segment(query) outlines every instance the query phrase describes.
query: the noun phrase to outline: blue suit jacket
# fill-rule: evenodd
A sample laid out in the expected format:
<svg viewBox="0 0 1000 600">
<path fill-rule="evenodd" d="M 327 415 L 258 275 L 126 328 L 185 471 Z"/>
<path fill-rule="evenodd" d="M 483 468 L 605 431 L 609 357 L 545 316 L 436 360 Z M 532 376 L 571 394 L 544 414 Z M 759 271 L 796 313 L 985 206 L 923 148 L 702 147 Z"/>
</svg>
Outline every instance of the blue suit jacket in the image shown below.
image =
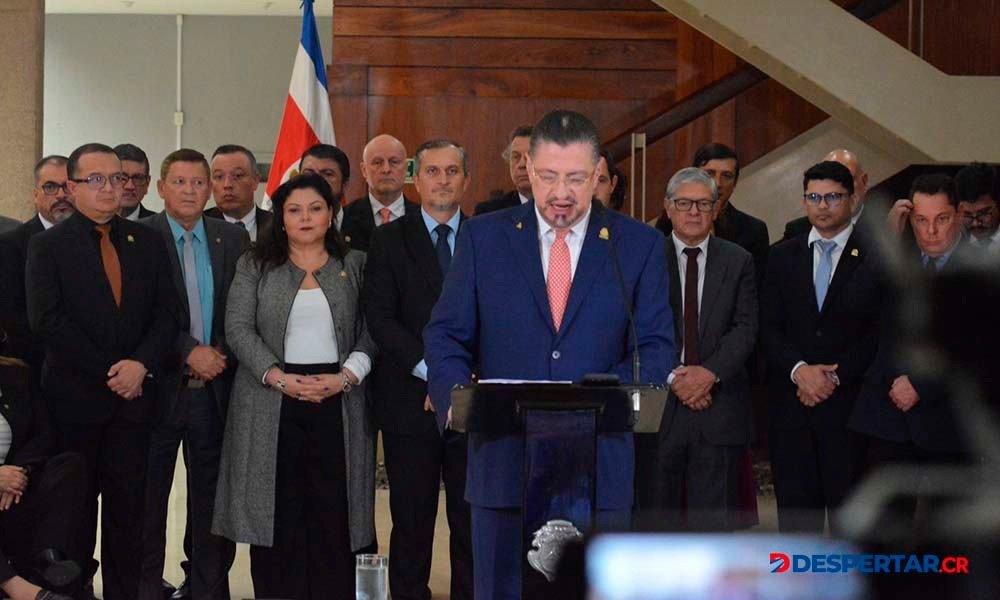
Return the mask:
<svg viewBox="0 0 1000 600">
<path fill-rule="evenodd" d="M 615 373 L 624 383 L 632 380 L 628 319 L 609 244 L 615 243 L 635 319 L 640 348 L 643 382 L 664 384 L 675 357 L 664 238 L 654 229 L 594 203 L 560 331 L 554 329 L 541 263 L 538 225 L 533 203 L 470 219 L 462 228 L 443 291 L 424 332 L 425 356 L 429 371 L 429 391 L 442 429 L 450 403 L 450 390 L 457 384 L 469 383 L 474 369 L 481 379 L 578 380 L 587 373 Z M 522 442 L 515 435 L 499 438 L 474 435 L 470 438 L 466 497 L 470 503 L 485 507 L 520 507 L 522 491 Z M 598 446 L 598 507 L 620 509 L 632 507 L 634 460 L 631 434 L 600 435 Z"/>
</svg>

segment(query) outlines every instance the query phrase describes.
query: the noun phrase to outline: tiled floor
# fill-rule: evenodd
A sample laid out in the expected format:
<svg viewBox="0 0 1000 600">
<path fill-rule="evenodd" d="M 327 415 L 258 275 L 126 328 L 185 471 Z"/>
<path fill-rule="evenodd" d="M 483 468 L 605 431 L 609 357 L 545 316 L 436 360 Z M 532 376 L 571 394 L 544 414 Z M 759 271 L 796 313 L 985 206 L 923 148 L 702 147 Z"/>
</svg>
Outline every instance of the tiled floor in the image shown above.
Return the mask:
<svg viewBox="0 0 1000 600">
<path fill-rule="evenodd" d="M 185 471 L 182 461 L 178 461 L 168 517 L 166 560 L 164 577 L 173 584 L 179 584 L 183 577 L 179 564 L 183 557 L 181 545 L 185 525 L 186 501 Z M 430 586 L 435 600 L 448 598 L 450 566 L 448 554 L 448 527 L 445 515 L 443 493 L 439 503 Z M 253 590 L 250 578 L 248 546 L 239 544 L 235 563 L 230 573 L 231 595 L 233 599 L 253 598 Z M 378 490 L 376 494 L 376 527 L 381 553 L 386 554 L 390 553 L 389 542 L 391 525 L 388 504 L 388 490 Z M 759 498 L 759 511 L 761 523 L 756 529 L 764 531 L 776 531 L 776 511 L 773 498 Z M 101 588 L 100 571 L 95 581 L 95 590 L 100 597 Z"/>
</svg>

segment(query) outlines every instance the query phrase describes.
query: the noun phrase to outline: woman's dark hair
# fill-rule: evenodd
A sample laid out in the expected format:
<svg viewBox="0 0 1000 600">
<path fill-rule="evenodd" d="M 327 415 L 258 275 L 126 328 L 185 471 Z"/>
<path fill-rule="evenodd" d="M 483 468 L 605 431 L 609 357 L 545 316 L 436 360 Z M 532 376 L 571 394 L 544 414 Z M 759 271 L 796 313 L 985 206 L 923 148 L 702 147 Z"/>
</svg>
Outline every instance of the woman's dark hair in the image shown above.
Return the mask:
<svg viewBox="0 0 1000 600">
<path fill-rule="evenodd" d="M 304 174 L 293 177 L 278 187 L 272 197 L 274 218 L 271 226 L 261 230 L 256 243 L 251 250 L 251 255 L 262 268 L 273 268 L 284 264 L 288 259 L 288 240 L 283 221 L 283 212 L 285 203 L 293 191 L 303 189 L 311 189 L 321 196 L 334 215 L 338 207 L 327 181 L 317 174 Z M 330 255 L 342 259 L 346 256 L 349 250 L 338 231 L 334 221 L 325 235 L 325 246 Z"/>
</svg>

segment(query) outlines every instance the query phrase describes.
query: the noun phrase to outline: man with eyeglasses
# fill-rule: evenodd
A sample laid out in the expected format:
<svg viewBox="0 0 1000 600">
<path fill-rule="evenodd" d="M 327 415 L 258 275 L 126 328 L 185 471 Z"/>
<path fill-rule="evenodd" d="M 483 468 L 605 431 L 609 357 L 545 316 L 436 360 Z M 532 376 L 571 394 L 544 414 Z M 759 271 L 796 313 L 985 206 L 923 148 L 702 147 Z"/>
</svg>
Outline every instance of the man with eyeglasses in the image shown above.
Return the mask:
<svg viewBox="0 0 1000 600">
<path fill-rule="evenodd" d="M 958 209 L 966 229 L 970 235 L 969 241 L 973 246 L 995 254 L 1000 253 L 1000 209 L 998 209 L 998 198 L 1000 198 L 1000 178 L 992 165 L 981 163 L 973 163 L 959 170 L 954 179 L 958 201 Z"/>
<path fill-rule="evenodd" d="M 88 551 L 92 552 L 96 539 L 98 494 L 102 498 L 101 557 L 105 600 L 133 600 L 137 597 L 141 552 L 140 532 L 144 492 L 141 482 L 145 479 L 151 420 L 155 407 L 154 377 L 177 335 L 178 303 L 163 243 L 156 231 L 118 216 L 120 190 L 127 179 L 112 147 L 91 142 L 74 150 L 67 162 L 69 193 L 74 197 L 77 211 L 58 226 L 34 236 L 29 244 L 26 274 L 27 308 L 31 328 L 44 344 L 46 354 L 42 369 L 42 390 L 62 450 L 79 452 L 84 458 L 87 474 L 87 501 L 80 509 Z"/>
<path fill-rule="evenodd" d="M 344 208 L 342 235 L 352 249 L 367 251 L 370 243 L 371 234 L 375 227 L 389 223 L 407 214 L 419 214 L 420 206 L 406 198 L 403 193 L 407 167 L 407 153 L 404 145 L 392 135 L 382 134 L 371 139 L 363 150 L 361 172 L 367 183 L 368 195 L 354 200 Z"/>
<path fill-rule="evenodd" d="M 758 303 L 752 255 L 735 243 L 710 235 L 719 195 L 715 180 L 700 168 L 688 167 L 677 172 L 668 182 L 664 206 L 673 226 L 667 246 L 670 300 L 677 346 L 676 362 L 679 366 L 667 377 L 671 392 L 666 415 L 659 433 L 636 435 L 637 506 L 660 526 L 669 530 L 726 531 L 737 528 L 737 491 L 744 453 L 751 440 L 750 382 L 745 363 L 755 347 L 758 323 Z"/>
<path fill-rule="evenodd" d="M 224 220 L 245 229 L 253 243 L 271 225 L 273 218 L 272 213 L 257 206 L 255 202 L 255 193 L 260 182 L 260 176 L 255 156 L 248 148 L 234 144 L 220 145 L 213 153 L 211 160 L 211 171 L 212 193 L 216 206 L 204 211 L 205 216 Z"/>
<path fill-rule="evenodd" d="M 73 201 L 68 192 L 66 165 L 67 157 L 52 154 L 39 160 L 34 169 L 34 187 L 32 194 L 36 215 L 27 222 L 0 236 L 0 280 L 3 284 L 0 288 L 0 318 L 8 334 L 7 355 L 25 359 L 31 366 L 33 374 L 37 383 L 44 351 L 39 342 L 33 341 L 28 326 L 24 279 L 28 244 L 31 237 L 54 226 L 72 215 L 74 210 Z"/>
<path fill-rule="evenodd" d="M 633 382 L 629 311 L 635 315 L 635 332 L 642 359 L 641 381 L 663 385 L 675 359 L 663 236 L 651 228 L 593 202 L 596 169 L 600 158 L 600 139 L 595 124 L 579 113 L 559 109 L 544 116 L 533 128 L 527 161 L 534 202 L 470 219 L 462 227 L 444 287 L 423 335 L 429 390 L 440 433 L 449 423 L 451 389 L 457 384 L 469 384 L 474 369 L 480 379 L 578 381 L 587 373 L 613 373 L 623 382 Z M 523 562 L 527 551 L 521 539 L 522 440 L 515 436 L 474 435 L 470 433 L 466 497 L 472 506 L 474 588 L 477 600 L 521 598 Z M 597 445 L 596 519 L 599 526 L 629 527 L 633 502 L 634 452 L 631 434 L 600 434 Z M 525 582 L 531 598 L 541 574 L 532 572 L 533 579 Z M 621 283 L 615 263 L 621 265 Z"/>
<path fill-rule="evenodd" d="M 122 163 L 122 171 L 128 178 L 121 190 L 119 216 L 134 221 L 150 217 L 156 214 L 143 206 L 142 201 L 146 196 L 150 182 L 149 163 L 146 153 L 140 148 L 130 143 L 124 143 L 113 148 Z"/>
<path fill-rule="evenodd" d="M 532 130 L 532 125 L 522 125 L 515 128 L 510 134 L 508 143 L 502 154 L 502 158 L 507 163 L 510 177 L 515 189 L 499 197 L 490 199 L 479 203 L 475 206 L 474 214 L 478 215 L 514 207 L 527 203 L 531 200 L 531 183 L 527 172 L 526 163 Z"/>
<path fill-rule="evenodd" d="M 342 231 L 344 212 L 341 206 L 343 201 L 345 190 L 350 178 L 350 163 L 346 154 L 338 147 L 327 144 L 316 144 L 305 151 L 300 159 L 299 172 L 305 174 L 318 174 L 324 178 L 330 186 L 336 201 L 336 208 L 335 222 L 338 231 Z"/>
<path fill-rule="evenodd" d="M 875 216 L 873 207 L 868 207 L 866 202 L 868 187 L 868 175 L 860 162 L 859 158 L 854 152 L 844 149 L 836 149 L 826 155 L 822 160 L 837 162 L 847 167 L 853 177 L 855 194 L 858 198 L 858 205 L 852 217 L 852 222 L 856 227 L 864 214 L 864 226 L 868 227 L 867 223 L 881 223 L 881 219 Z M 786 222 L 782 240 L 791 239 L 801 234 L 809 232 L 812 226 L 807 216 L 803 216 Z M 885 216 L 884 210 L 881 217 Z"/>
<path fill-rule="evenodd" d="M 874 242 L 851 222 L 859 201 L 851 171 L 839 162 L 824 161 L 808 169 L 804 176 L 802 205 L 811 225 L 810 231 L 778 244 L 771 250 L 762 301 L 761 334 L 768 367 L 769 440 L 780 531 L 823 534 L 826 516 L 837 509 L 849 491 L 858 461 L 857 441 L 847 430 L 847 421 L 876 352 L 883 291 L 880 262 Z"/>
<path fill-rule="evenodd" d="M 170 260 L 172 278 L 182 304 L 180 328 L 170 353 L 164 357 L 157 384 L 157 413 L 152 431 L 147 472 L 145 514 L 142 533 L 144 550 L 139 600 L 159 600 L 164 596 L 163 577 L 168 500 L 173 480 L 178 448 L 183 440 L 187 471 L 189 546 L 184 546 L 188 558 L 188 597 L 224 600 L 229 599 L 228 574 L 236 551 L 233 543 L 210 532 L 226 411 L 236 365 L 225 343 L 225 302 L 239 257 L 250 242 L 245 230 L 221 220 L 203 217 L 203 211 L 211 193 L 209 164 L 200 152 L 184 148 L 168 154 L 161 166 L 157 190 L 164 202 L 165 212 L 142 221 L 160 233 Z"/>
</svg>

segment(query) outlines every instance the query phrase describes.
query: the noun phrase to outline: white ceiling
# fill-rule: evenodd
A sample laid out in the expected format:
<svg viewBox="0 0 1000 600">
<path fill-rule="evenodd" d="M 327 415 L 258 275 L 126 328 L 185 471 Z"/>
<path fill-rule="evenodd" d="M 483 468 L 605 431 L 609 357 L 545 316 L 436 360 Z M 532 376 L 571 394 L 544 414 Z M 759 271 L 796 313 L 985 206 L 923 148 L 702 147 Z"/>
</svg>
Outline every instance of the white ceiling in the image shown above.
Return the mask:
<svg viewBox="0 0 1000 600">
<path fill-rule="evenodd" d="M 302 0 L 46 0 L 46 14 L 155 14 L 214 15 L 262 15 L 297 16 L 301 14 L 300 5 Z M 315 13 L 319 16 L 332 16 L 333 0 L 317 0 L 314 5 Z"/>
</svg>

